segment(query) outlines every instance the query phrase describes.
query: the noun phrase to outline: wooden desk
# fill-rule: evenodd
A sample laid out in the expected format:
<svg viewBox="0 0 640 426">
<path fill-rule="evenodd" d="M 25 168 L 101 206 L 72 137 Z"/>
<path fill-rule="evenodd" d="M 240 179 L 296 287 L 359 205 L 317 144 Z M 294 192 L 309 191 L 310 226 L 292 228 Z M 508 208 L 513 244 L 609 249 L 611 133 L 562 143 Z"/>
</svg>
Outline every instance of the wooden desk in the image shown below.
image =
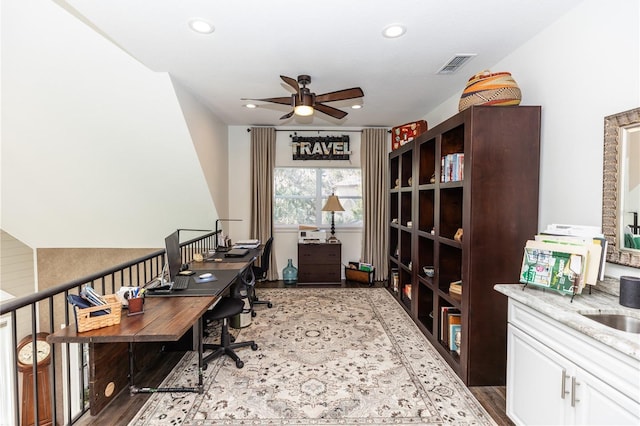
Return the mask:
<svg viewBox="0 0 640 426">
<path fill-rule="evenodd" d="M 202 315 L 231 286 L 238 274 L 251 265 L 261 251 L 261 248 L 250 250 L 246 256 L 238 258 L 228 258 L 220 257 L 221 261 L 194 262 L 189 266 L 195 271 L 216 271 L 217 281 L 199 286 L 196 284 L 191 292 L 182 290 L 190 296 L 181 296 L 177 293 L 168 294 L 163 297 L 145 297 L 144 314 L 128 317 L 124 309 L 120 324 L 77 334 L 75 324 L 48 336 L 48 341 L 52 343 L 84 343 L 89 345 L 89 398 L 91 414 L 95 415 L 128 385 L 131 393 L 170 392 L 184 391 L 201 393 L 203 389 L 202 370 Z M 198 386 L 190 388 L 140 388 L 134 385 L 134 367 L 143 367 L 146 359 L 158 352 L 150 346 L 159 346 L 166 342 L 176 342 L 193 329 L 192 347 L 196 347 L 199 355 Z"/>
<path fill-rule="evenodd" d="M 47 340 L 51 343 L 89 343 L 89 398 L 91 414 L 96 415 L 128 384 L 131 393 L 172 392 L 182 391 L 202 393 L 203 387 L 202 370 L 203 366 L 202 343 L 202 315 L 220 296 L 209 296 L 158 298 L 145 298 L 144 314 L 129 317 L 124 310 L 120 324 L 79 333 L 77 333 L 75 324 L 48 336 Z M 140 388 L 134 385 L 134 343 L 176 341 L 193 327 L 196 338 L 199 357 L 198 385 L 190 388 Z M 122 357 L 125 344 L 128 357 Z"/>
<path fill-rule="evenodd" d="M 335 283 L 339 284 L 341 281 L 341 243 L 298 243 L 298 283 Z"/>
</svg>

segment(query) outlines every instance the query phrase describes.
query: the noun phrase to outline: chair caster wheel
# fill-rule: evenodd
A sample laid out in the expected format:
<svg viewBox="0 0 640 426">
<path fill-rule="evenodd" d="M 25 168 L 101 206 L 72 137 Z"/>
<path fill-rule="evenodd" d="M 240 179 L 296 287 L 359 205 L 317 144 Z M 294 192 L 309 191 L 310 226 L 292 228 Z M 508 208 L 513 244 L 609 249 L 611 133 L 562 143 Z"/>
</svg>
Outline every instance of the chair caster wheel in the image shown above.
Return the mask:
<svg viewBox="0 0 640 426">
<path fill-rule="evenodd" d="M 237 360 L 236 363 L 236 367 L 240 369 L 241 368 L 243 368 L 244 364 L 245 363 L 241 360 Z"/>
<path fill-rule="evenodd" d="M 256 351 L 258 349 L 258 345 L 254 343 L 251 345 L 251 349 L 254 351 Z"/>
<path fill-rule="evenodd" d="M 251 314 L 252 317 L 256 317 L 257 313 L 254 311 L 252 311 Z"/>
<path fill-rule="evenodd" d="M 203 370 L 207 370 L 208 366 L 208 363 L 205 363 L 203 366 Z"/>
<path fill-rule="evenodd" d="M 273 305 L 270 301 L 268 304 L 267 302 L 267 307 L 270 308 L 274 307 L 273 306 Z"/>
<path fill-rule="evenodd" d="M 232 335 L 229 336 L 230 340 L 231 343 L 235 342 L 236 338 Z"/>
</svg>

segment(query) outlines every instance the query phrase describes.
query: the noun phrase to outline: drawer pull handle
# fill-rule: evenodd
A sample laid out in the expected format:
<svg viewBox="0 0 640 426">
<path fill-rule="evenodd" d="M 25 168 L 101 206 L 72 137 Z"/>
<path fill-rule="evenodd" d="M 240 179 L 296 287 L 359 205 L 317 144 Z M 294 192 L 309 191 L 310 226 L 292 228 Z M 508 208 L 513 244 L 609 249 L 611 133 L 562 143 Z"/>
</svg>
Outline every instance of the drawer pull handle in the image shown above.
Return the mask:
<svg viewBox="0 0 640 426">
<path fill-rule="evenodd" d="M 561 391 L 561 398 L 564 399 L 565 399 L 565 395 L 569 394 L 569 391 L 566 390 L 566 382 L 569 378 L 566 373 L 566 371 L 564 368 L 562 371 Z"/>
<path fill-rule="evenodd" d="M 580 385 L 579 384 L 574 376 L 571 379 L 571 407 L 575 407 L 577 402 L 581 401 L 580 400 L 576 398 L 576 387 Z"/>
</svg>

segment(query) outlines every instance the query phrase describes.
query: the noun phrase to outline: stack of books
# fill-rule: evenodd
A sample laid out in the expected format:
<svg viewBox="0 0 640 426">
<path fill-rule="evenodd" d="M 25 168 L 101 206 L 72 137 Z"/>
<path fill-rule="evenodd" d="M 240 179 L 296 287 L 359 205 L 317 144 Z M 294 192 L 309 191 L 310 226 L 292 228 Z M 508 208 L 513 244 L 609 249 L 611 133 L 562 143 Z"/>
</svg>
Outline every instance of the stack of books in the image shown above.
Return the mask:
<svg viewBox="0 0 640 426">
<path fill-rule="evenodd" d="M 604 267 L 606 260 L 606 254 L 607 242 L 597 228 L 571 225 L 550 225 L 545 231 L 526 243 L 520 275 L 520 282 L 526 284 L 547 288 L 563 294 L 575 295 L 580 294 L 586 285 L 596 285 L 598 280 L 604 279 Z"/>
<path fill-rule="evenodd" d="M 456 342 L 455 335 L 461 331 L 461 314 L 458 308 L 443 306 L 441 309 L 441 313 L 440 317 L 441 321 L 440 326 L 440 340 L 452 351 L 458 351 L 459 349 L 458 345 Z"/>
<path fill-rule="evenodd" d="M 462 282 L 463 281 L 459 280 L 457 281 L 451 282 L 449 288 L 449 294 L 455 297 L 455 296 L 460 297 L 462 294 Z"/>
</svg>

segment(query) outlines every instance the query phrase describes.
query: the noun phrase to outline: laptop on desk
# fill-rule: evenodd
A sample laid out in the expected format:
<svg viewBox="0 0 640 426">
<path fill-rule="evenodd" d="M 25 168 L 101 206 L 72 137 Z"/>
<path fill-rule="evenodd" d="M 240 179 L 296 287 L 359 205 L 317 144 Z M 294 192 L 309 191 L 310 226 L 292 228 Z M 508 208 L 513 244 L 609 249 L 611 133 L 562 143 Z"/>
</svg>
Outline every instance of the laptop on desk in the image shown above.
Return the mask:
<svg viewBox="0 0 640 426">
<path fill-rule="evenodd" d="M 225 253 L 225 257 L 242 257 L 246 256 L 249 252 L 249 249 L 245 248 L 234 248 Z"/>
</svg>

